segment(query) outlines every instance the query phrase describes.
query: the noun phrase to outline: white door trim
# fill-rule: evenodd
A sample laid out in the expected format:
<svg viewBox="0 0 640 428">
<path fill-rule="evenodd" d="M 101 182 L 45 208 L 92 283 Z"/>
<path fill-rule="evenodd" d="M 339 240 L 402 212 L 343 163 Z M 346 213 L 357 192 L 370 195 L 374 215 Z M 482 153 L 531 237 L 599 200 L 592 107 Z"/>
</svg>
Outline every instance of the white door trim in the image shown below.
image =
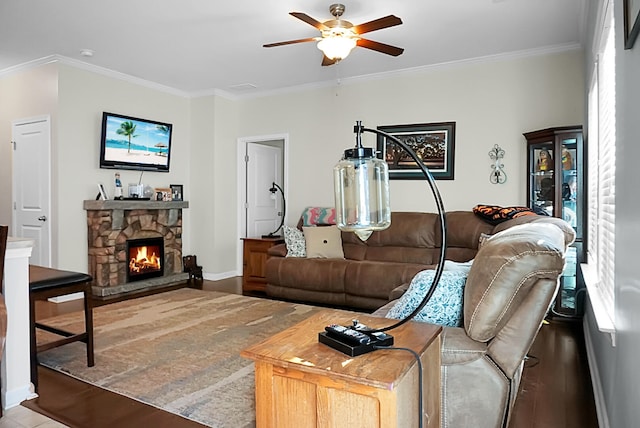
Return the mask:
<svg viewBox="0 0 640 428">
<path fill-rule="evenodd" d="M 236 266 L 236 270 L 240 276 L 242 272 L 243 256 L 243 248 L 241 238 L 243 238 L 243 226 L 246 222 L 245 202 L 246 200 L 246 168 L 245 157 L 247 144 L 279 140 L 283 140 L 283 186 L 285 197 L 288 202 L 288 179 L 289 135 L 287 132 L 282 134 L 277 134 L 243 137 L 237 138 L 237 192 L 238 206 L 237 237 L 236 242 L 238 242 L 237 249 Z"/>
</svg>

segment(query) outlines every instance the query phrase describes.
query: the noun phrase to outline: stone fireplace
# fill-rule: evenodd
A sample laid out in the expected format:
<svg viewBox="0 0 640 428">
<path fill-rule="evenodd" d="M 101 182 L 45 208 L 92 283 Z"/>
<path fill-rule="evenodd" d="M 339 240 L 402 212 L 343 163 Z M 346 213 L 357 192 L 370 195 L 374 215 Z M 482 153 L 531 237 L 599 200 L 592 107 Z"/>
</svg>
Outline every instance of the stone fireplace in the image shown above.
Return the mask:
<svg viewBox="0 0 640 428">
<path fill-rule="evenodd" d="M 188 201 L 133 201 L 107 200 L 105 201 L 84 201 L 84 208 L 87 212 L 88 240 L 88 272 L 94 279 L 92 288 L 94 295 L 102 297 L 112 296 L 132 291 L 176 284 L 188 280 L 188 274 L 182 272 L 182 208 L 188 208 Z"/>
</svg>

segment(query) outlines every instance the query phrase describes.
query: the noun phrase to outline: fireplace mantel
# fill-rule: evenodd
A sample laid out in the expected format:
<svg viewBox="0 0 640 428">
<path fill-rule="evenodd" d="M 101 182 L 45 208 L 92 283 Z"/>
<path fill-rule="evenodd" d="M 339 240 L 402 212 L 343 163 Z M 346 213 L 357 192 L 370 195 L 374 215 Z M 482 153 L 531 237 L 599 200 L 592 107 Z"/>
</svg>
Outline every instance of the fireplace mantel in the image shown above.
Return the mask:
<svg viewBox="0 0 640 428">
<path fill-rule="evenodd" d="M 188 208 L 189 204 L 188 201 L 170 201 L 132 200 L 85 200 L 82 207 L 86 210 L 126 210 L 149 209 L 183 209 Z"/>
<path fill-rule="evenodd" d="M 87 213 L 88 239 L 88 272 L 94 279 L 92 285 L 93 295 L 105 297 L 138 290 L 169 285 L 185 281 L 189 276 L 182 270 L 182 210 L 189 207 L 188 201 L 115 200 L 84 200 L 83 207 Z M 126 250 L 127 240 L 154 237 L 163 237 L 164 247 L 164 276 L 129 282 L 127 277 L 129 257 Z"/>
</svg>

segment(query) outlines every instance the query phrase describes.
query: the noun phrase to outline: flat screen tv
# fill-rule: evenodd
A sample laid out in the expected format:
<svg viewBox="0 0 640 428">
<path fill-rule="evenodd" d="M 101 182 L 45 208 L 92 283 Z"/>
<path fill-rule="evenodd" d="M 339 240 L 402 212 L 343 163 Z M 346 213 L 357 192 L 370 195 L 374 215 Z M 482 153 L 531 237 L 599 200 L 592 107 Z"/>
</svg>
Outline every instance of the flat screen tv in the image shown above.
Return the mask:
<svg viewBox="0 0 640 428">
<path fill-rule="evenodd" d="M 104 112 L 102 119 L 102 126 L 100 156 L 100 167 L 105 168 L 168 172 L 170 163 L 172 126 L 171 124 Z"/>
</svg>

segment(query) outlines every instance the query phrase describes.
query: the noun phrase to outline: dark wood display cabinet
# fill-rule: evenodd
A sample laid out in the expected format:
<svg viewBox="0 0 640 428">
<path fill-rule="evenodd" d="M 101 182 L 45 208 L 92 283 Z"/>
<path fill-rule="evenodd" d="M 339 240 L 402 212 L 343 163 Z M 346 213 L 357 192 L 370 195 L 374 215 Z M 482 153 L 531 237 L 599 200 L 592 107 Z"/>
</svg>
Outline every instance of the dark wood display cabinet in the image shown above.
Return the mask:
<svg viewBox="0 0 640 428">
<path fill-rule="evenodd" d="M 284 238 L 278 237 L 276 238 L 243 238 L 243 294 L 249 294 L 264 293 L 266 281 L 265 272 L 265 267 L 268 256 L 267 251 L 273 246 L 284 242 Z"/>
<path fill-rule="evenodd" d="M 562 275 L 560 289 L 553 309 L 557 314 L 567 316 L 581 316 L 582 306 L 584 282 L 578 265 L 584 260 L 584 251 L 586 216 L 585 191 L 585 171 L 586 161 L 583 140 L 582 126 L 565 126 L 545 129 L 524 133 L 527 143 L 527 205 L 539 213 L 561 218 L 568 222 L 576 232 L 576 240 L 568 250 L 565 270 Z"/>
</svg>

